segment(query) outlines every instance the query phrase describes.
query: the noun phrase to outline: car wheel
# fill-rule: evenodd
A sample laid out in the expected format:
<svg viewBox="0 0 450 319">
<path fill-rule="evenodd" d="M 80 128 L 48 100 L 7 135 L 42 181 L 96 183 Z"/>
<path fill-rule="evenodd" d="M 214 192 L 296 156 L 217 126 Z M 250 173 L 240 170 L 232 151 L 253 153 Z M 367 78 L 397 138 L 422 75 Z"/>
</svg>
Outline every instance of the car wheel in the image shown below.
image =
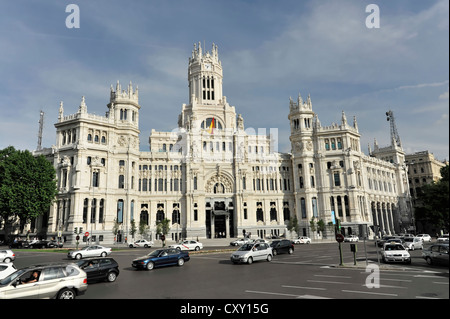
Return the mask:
<svg viewBox="0 0 450 319">
<path fill-rule="evenodd" d="M 75 299 L 76 295 L 74 291 L 75 290 L 73 290 L 69 288 L 63 288 L 58 294 L 57 299 Z"/>
<path fill-rule="evenodd" d="M 6 263 L 10 263 L 12 261 L 11 258 L 7 257 L 9 258 L 5 258 L 3 262 Z"/>
<path fill-rule="evenodd" d="M 148 270 L 152 270 L 154 267 L 154 263 L 152 262 L 148 262 L 146 268 Z"/>
<path fill-rule="evenodd" d="M 251 257 L 249 257 L 247 261 L 248 264 L 252 264 L 253 262 L 253 258 Z"/>
<path fill-rule="evenodd" d="M 276 256 L 277 254 L 277 250 L 274 249 L 273 252 L 273 256 Z"/>
<path fill-rule="evenodd" d="M 149 246 L 146 244 L 145 243 L 144 248 L 148 248 Z"/>
<path fill-rule="evenodd" d="M 82 256 L 81 254 L 77 254 L 75 257 L 75 259 L 79 260 L 83 257 Z"/>
<path fill-rule="evenodd" d="M 433 263 L 431 258 L 430 257 L 426 257 L 426 261 L 428 265 L 432 265 Z"/>
<path fill-rule="evenodd" d="M 107 253 L 106 252 L 102 252 L 100 256 L 102 257 L 106 257 L 107 255 Z"/>
<path fill-rule="evenodd" d="M 130 243 L 129 248 L 133 248 L 133 245 L 131 244 Z"/>
<path fill-rule="evenodd" d="M 290 247 L 288 252 L 289 254 L 293 254 L 294 250 L 291 248 Z"/>
<path fill-rule="evenodd" d="M 117 276 L 118 275 L 114 272 L 110 272 L 107 276 L 107 281 L 110 282 L 114 282 L 116 280 Z"/>
<path fill-rule="evenodd" d="M 183 266 L 184 264 L 184 260 L 185 259 L 182 258 L 178 259 L 178 263 L 177 261 L 178 266 Z"/>
<path fill-rule="evenodd" d="M 198 247 L 197 245 L 195 248 L 195 251 L 199 251 L 200 249 L 199 245 Z"/>
<path fill-rule="evenodd" d="M 270 254 L 268 254 L 267 259 L 268 262 L 271 262 L 272 258 L 272 255 Z"/>
</svg>

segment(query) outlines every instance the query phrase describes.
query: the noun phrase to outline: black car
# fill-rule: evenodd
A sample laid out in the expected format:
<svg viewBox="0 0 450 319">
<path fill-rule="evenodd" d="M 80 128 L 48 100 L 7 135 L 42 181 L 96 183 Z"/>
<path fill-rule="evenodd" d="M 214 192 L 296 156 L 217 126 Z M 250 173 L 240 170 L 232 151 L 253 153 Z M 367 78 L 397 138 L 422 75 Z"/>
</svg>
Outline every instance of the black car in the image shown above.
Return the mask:
<svg viewBox="0 0 450 319">
<path fill-rule="evenodd" d="M 55 240 L 51 240 L 47 242 L 46 247 L 49 248 L 61 248 L 63 247 L 63 243 Z"/>
<path fill-rule="evenodd" d="M 29 242 L 25 240 L 18 240 L 20 241 L 15 241 L 10 243 L 9 246 L 9 248 L 29 248 Z"/>
<path fill-rule="evenodd" d="M 292 254 L 294 251 L 294 247 L 293 243 L 289 240 L 285 239 L 281 240 L 275 240 L 269 245 L 272 247 L 273 253 L 274 256 L 281 253 L 285 253 Z"/>
<path fill-rule="evenodd" d="M 38 249 L 42 248 L 46 248 L 48 243 L 48 241 L 46 240 L 37 240 L 39 241 L 34 241 L 29 243 L 29 247 L 27 248 L 33 249 L 38 248 Z"/>
<path fill-rule="evenodd" d="M 86 272 L 87 276 L 88 283 L 92 282 L 101 281 L 105 280 L 109 282 L 114 282 L 117 278 L 119 274 L 119 267 L 117 262 L 113 258 L 109 257 L 94 257 L 92 258 L 86 258 L 78 261 L 77 264 L 80 268 Z"/>
<path fill-rule="evenodd" d="M 183 266 L 185 262 L 190 260 L 189 251 L 183 251 L 173 248 L 167 248 L 165 249 L 159 249 L 152 252 L 147 255 L 137 258 L 132 261 L 132 267 L 139 269 L 143 269 L 152 270 L 153 268 L 165 266 L 174 265 Z"/>
</svg>

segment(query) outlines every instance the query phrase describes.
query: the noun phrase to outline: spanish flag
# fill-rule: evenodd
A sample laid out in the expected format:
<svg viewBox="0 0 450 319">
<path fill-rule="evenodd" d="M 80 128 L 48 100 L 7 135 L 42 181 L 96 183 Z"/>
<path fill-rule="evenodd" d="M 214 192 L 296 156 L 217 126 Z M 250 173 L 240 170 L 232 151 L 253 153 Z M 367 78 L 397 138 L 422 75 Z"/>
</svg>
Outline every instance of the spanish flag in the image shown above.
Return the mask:
<svg viewBox="0 0 450 319">
<path fill-rule="evenodd" d="M 215 120 L 216 119 L 212 118 L 211 123 L 208 129 L 208 133 L 210 134 L 214 134 L 213 133 L 215 126 Z"/>
</svg>

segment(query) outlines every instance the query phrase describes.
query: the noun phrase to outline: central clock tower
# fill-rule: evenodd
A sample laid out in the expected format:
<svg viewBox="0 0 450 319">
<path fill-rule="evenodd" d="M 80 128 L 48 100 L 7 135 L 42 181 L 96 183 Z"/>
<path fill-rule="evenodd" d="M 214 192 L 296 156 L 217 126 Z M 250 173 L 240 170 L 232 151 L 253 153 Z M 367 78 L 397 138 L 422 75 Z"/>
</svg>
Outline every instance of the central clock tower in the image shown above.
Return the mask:
<svg viewBox="0 0 450 319">
<path fill-rule="evenodd" d="M 194 44 L 194 50 L 192 51 L 192 55 L 189 59 L 188 75 L 190 104 L 211 105 L 218 105 L 222 100 L 222 86 L 223 76 L 221 63 L 218 58 L 218 47 L 213 43 L 211 52 L 202 52 L 201 42 L 198 45 Z"/>
</svg>

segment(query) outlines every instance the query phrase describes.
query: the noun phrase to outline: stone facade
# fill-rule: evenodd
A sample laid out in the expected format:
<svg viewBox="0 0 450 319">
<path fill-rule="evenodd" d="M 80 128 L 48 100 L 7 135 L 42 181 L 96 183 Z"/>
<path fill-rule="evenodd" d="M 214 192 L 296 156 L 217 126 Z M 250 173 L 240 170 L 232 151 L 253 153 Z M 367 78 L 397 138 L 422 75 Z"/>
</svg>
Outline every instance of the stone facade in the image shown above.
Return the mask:
<svg viewBox="0 0 450 319">
<path fill-rule="evenodd" d="M 279 153 L 277 145 L 277 129 L 245 129 L 244 120 L 228 102 L 222 91 L 223 75 L 217 47 L 213 45 L 211 52 L 204 52 L 200 44 L 194 46 L 188 67 L 189 103 L 183 104 L 178 119 L 178 127 L 170 132 L 151 131 L 149 139 L 150 152 L 140 151 L 139 138 L 139 91 L 131 83 L 123 90 L 119 82 L 110 90 L 110 98 L 105 116 L 89 114 L 83 97 L 76 114 L 65 115 L 62 102 L 56 127 L 57 143 L 50 149 L 42 149 L 34 154 L 43 154 L 54 163 L 57 172 L 59 195 L 50 212 L 36 223 L 37 232 L 45 231 L 49 237 L 60 235 L 70 242 L 75 242 L 74 227 L 83 228 L 83 232 L 89 232 L 93 242 L 110 244 L 115 240 L 131 240 L 130 231 L 133 219 L 137 227 L 142 220 L 149 228 L 146 238 L 157 240 L 156 222 L 165 218 L 170 219 L 169 239 L 194 238 L 236 237 L 251 233 L 252 237 L 266 237 L 270 235 L 289 235 L 286 224 L 296 214 L 300 227 L 299 235 L 333 237 L 332 210 L 341 221 L 346 234 L 359 234 L 363 225 L 369 225 L 369 236 L 380 229 L 384 233 L 395 233 L 406 225 L 411 214 L 404 153 L 401 147 L 393 146 L 382 149 L 377 147 L 368 157 L 360 150 L 360 136 L 355 117 L 350 125 L 343 111 L 340 124 L 322 126 L 317 115 L 313 112 L 311 98 L 290 100 L 288 108 L 291 131 L 291 153 Z M 318 233 L 316 227 L 320 219 L 327 226 Z M 119 231 L 115 239 L 112 231 L 116 226 Z"/>
</svg>

